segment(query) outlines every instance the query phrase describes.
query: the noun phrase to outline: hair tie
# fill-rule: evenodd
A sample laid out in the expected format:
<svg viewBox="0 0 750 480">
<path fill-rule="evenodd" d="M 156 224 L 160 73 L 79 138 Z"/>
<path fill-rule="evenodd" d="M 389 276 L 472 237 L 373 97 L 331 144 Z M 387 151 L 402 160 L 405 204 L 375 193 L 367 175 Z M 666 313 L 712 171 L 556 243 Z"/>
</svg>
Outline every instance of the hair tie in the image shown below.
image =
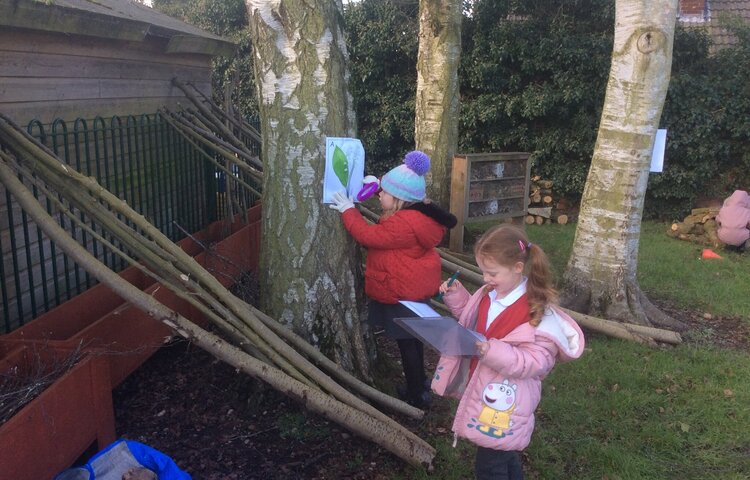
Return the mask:
<svg viewBox="0 0 750 480">
<path fill-rule="evenodd" d="M 530 249 L 531 248 L 533 244 L 530 242 L 528 242 L 527 247 L 528 248 Z"/>
</svg>

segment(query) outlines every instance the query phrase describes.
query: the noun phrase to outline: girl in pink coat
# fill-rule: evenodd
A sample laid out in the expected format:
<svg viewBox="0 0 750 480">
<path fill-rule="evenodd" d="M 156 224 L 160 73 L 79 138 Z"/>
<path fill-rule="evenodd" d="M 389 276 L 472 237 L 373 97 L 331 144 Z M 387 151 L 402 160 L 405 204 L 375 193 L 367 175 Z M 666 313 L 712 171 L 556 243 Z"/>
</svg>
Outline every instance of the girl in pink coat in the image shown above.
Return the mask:
<svg viewBox="0 0 750 480">
<path fill-rule="evenodd" d="M 741 250 L 745 250 L 748 246 L 748 240 L 750 237 L 750 196 L 746 191 L 740 190 L 736 190 L 732 195 L 725 200 L 716 218 L 718 226 L 717 235 L 722 242 L 730 246 L 737 247 Z"/>
<path fill-rule="evenodd" d="M 436 394 L 460 398 L 453 426 L 454 436 L 467 439 L 478 446 L 475 463 L 476 479 L 523 479 L 519 452 L 529 444 L 534 427 L 534 412 L 540 400 L 542 381 L 558 360 L 564 361 L 577 358 L 583 353 L 584 337 L 577 323 L 554 305 L 557 297 L 552 285 L 550 268 L 546 255 L 539 246 L 530 244 L 523 230 L 505 223 L 489 230 L 477 241 L 474 251 L 477 263 L 483 273 L 485 285 L 472 295 L 457 281 L 450 286 L 445 281 L 440 287 L 445 303 L 462 325 L 483 335 L 488 340 L 477 343 L 477 356 L 441 356 L 431 385 Z"/>
</svg>

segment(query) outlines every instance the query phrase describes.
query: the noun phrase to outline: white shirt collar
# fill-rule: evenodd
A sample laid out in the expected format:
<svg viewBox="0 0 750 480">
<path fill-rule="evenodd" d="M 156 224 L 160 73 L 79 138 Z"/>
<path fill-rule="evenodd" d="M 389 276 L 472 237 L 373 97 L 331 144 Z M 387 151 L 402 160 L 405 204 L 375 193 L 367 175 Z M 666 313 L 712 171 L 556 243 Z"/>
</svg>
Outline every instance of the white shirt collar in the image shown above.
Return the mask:
<svg viewBox="0 0 750 480">
<path fill-rule="evenodd" d="M 506 296 L 500 299 L 497 299 L 497 293 L 494 289 L 489 292 L 489 297 L 492 302 L 496 301 L 506 308 L 511 305 L 519 299 L 526 291 L 527 277 L 523 276 L 520 284 Z"/>
</svg>

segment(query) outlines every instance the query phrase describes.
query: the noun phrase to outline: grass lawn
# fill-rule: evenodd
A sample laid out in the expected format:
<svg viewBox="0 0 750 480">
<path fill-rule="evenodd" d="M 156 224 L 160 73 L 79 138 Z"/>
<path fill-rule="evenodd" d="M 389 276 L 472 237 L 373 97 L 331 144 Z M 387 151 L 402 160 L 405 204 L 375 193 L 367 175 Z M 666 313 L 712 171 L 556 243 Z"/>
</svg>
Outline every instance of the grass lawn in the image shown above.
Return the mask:
<svg viewBox="0 0 750 480">
<path fill-rule="evenodd" d="M 750 353 L 689 342 L 676 347 L 666 346 L 654 348 L 589 333 L 585 355 L 575 362 L 558 365 L 546 380 L 532 443 L 525 452 L 527 479 L 750 479 Z M 651 298 L 668 301 L 681 309 L 716 315 L 737 317 L 750 324 L 750 254 L 739 255 L 718 250 L 725 260 L 700 261 L 700 246 L 668 238 L 664 233 L 667 224 L 644 223 L 641 237 L 638 273 L 639 284 Z M 451 448 L 452 435 L 448 433 L 434 442 L 438 448 L 437 471 L 428 477 L 422 472 L 411 471 L 408 478 L 472 479 L 473 447 L 461 440 L 457 449 Z M 528 226 L 529 237 L 549 254 L 557 275 L 563 270 L 571 248 L 576 225 Z"/>
</svg>

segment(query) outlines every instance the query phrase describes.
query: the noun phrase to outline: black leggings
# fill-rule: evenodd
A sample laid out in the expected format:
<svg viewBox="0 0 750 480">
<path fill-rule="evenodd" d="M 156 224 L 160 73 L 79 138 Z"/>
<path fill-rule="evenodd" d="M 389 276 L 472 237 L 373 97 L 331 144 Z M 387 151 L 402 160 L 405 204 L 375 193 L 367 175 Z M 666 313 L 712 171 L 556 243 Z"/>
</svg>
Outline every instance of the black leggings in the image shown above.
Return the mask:
<svg viewBox="0 0 750 480">
<path fill-rule="evenodd" d="M 424 392 L 429 390 L 429 386 L 425 386 L 426 378 L 424 367 L 424 351 L 423 344 L 409 333 L 396 324 L 393 319 L 401 317 L 407 318 L 417 316 L 410 309 L 400 303 L 392 304 L 385 304 L 371 299 L 369 306 L 368 322 L 375 328 L 382 326 L 385 330 L 386 335 L 390 338 L 395 339 L 399 347 L 406 384 L 406 400 L 416 405 L 421 404 Z"/>
<path fill-rule="evenodd" d="M 477 447 L 475 466 L 475 474 L 477 480 L 523 480 L 523 472 L 519 452 L 515 451 L 505 451 L 497 450 L 481 447 Z"/>
<path fill-rule="evenodd" d="M 403 369 L 406 381 L 408 399 L 414 401 L 420 401 L 423 392 L 427 390 L 425 386 L 426 376 L 424 370 L 424 362 L 423 345 L 420 340 L 413 338 L 407 339 L 398 339 L 397 343 L 400 351 Z"/>
</svg>

